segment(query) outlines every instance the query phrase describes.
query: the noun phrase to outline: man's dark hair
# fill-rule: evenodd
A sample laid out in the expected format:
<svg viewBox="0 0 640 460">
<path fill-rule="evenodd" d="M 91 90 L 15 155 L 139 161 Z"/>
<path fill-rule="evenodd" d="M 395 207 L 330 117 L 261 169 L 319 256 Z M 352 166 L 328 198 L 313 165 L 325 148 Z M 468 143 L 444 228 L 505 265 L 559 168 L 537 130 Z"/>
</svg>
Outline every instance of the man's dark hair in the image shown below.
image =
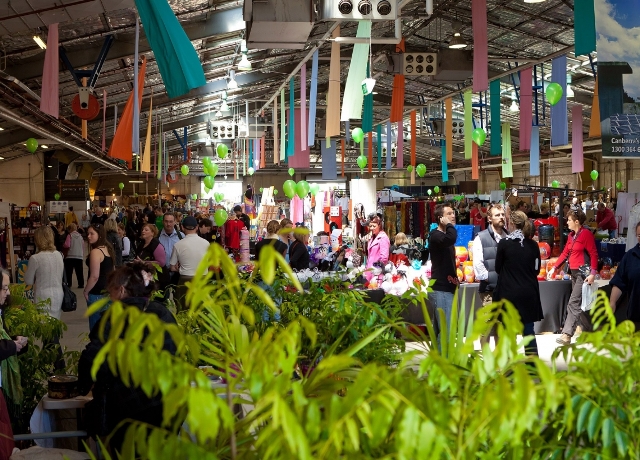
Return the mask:
<svg viewBox="0 0 640 460">
<path fill-rule="evenodd" d="M 73 209 L 73 206 L 69 206 L 68 208 L 70 212 L 71 211 L 72 213 Z"/>
<path fill-rule="evenodd" d="M 437 206 L 436 207 L 434 212 L 435 222 L 435 223 L 439 224 L 440 220 L 444 215 L 444 210 L 447 206 L 448 207 L 452 208 L 450 204 L 441 204 Z"/>
<path fill-rule="evenodd" d="M 242 212 L 242 207 L 240 205 L 236 205 L 233 209 L 234 212 Z"/>
<path fill-rule="evenodd" d="M 210 219 L 206 218 L 204 218 L 199 221 L 199 226 L 212 227 L 213 227 L 213 223 Z"/>
</svg>

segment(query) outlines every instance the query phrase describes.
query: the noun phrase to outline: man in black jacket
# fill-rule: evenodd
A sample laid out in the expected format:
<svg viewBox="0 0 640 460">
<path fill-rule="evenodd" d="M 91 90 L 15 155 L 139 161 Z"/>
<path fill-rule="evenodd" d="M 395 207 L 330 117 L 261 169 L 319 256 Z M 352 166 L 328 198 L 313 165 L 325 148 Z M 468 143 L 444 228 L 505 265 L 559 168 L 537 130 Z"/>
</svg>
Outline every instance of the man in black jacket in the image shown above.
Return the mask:
<svg viewBox="0 0 640 460">
<path fill-rule="evenodd" d="M 436 313 L 436 324 L 439 320 L 436 309 L 441 309 L 445 312 L 446 324 L 450 325 L 454 294 L 459 283 L 456 272 L 455 253 L 454 245 L 457 239 L 457 232 L 455 228 L 455 213 L 450 204 L 436 206 L 434 215 L 438 226 L 429 234 L 429 246 L 432 264 L 432 279 L 436 279 L 432 287 Z M 439 330 L 448 333 L 448 328 L 444 331 L 444 325 L 438 324 Z"/>
</svg>

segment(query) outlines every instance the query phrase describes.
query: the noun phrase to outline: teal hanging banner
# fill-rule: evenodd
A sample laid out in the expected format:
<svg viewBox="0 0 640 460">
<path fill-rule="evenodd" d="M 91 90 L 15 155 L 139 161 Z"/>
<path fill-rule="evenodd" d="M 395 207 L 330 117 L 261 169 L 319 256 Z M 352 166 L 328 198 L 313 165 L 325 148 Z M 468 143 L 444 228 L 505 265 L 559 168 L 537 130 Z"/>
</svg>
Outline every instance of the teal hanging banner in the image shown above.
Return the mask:
<svg viewBox="0 0 640 460">
<path fill-rule="evenodd" d="M 373 131 L 373 93 L 364 96 L 364 111 L 362 121 L 362 129 L 364 133 L 368 133 Z M 369 67 L 367 63 L 367 78 L 369 78 Z"/>
<path fill-rule="evenodd" d="M 294 155 L 295 151 L 294 135 L 295 131 L 294 101 L 294 78 L 292 77 L 289 83 L 289 111 L 288 130 L 287 141 L 286 156 L 285 160 Z"/>
<path fill-rule="evenodd" d="M 191 42 L 180 24 L 167 0 L 134 0 L 144 28 L 145 35 L 154 54 L 165 88 L 170 99 L 186 94 L 192 89 L 205 85 L 206 80 L 199 57 Z"/>
<path fill-rule="evenodd" d="M 382 167 L 382 127 L 379 123 L 376 127 L 377 152 L 378 167 L 378 171 L 381 171 Z M 387 155 L 390 155 L 390 152 L 387 152 Z"/>
<path fill-rule="evenodd" d="M 501 122 L 500 113 L 501 104 L 500 101 L 500 81 L 498 79 L 490 82 L 490 111 L 491 117 L 490 148 L 490 156 L 497 156 L 502 154 Z"/>
<path fill-rule="evenodd" d="M 441 140 L 441 160 L 442 178 L 442 182 L 448 182 L 449 178 L 448 177 L 448 165 L 446 159 L 446 144 L 444 140 Z"/>
<path fill-rule="evenodd" d="M 574 28 L 575 56 L 586 55 L 596 51 L 596 28 L 595 17 L 594 0 L 574 0 Z"/>
</svg>

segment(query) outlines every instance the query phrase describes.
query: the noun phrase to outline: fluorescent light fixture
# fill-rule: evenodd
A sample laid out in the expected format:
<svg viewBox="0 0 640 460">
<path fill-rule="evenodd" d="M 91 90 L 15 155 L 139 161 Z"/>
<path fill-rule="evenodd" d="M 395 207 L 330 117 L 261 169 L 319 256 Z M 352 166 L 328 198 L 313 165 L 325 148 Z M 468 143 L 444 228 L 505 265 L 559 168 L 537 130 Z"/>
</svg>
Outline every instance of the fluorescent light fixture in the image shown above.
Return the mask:
<svg viewBox="0 0 640 460">
<path fill-rule="evenodd" d="M 238 84 L 235 78 L 235 71 L 230 69 L 229 74 L 229 79 L 227 83 L 227 88 L 231 90 L 236 89 L 238 88 Z"/>
<path fill-rule="evenodd" d="M 238 65 L 238 70 L 247 71 L 248 71 L 252 70 L 252 66 L 250 62 L 247 57 L 246 51 L 244 52 L 243 52 L 241 60 Z"/>
<path fill-rule="evenodd" d="M 4 160 L 5 158 L 0 156 L 0 160 Z"/>
<path fill-rule="evenodd" d="M 221 103 L 220 111 L 224 112 L 228 112 L 229 111 L 229 107 L 226 101 L 227 100 L 223 100 L 222 105 Z"/>
<path fill-rule="evenodd" d="M 136 184 L 140 183 L 140 184 L 145 182 L 141 180 L 130 180 L 129 183 Z"/>
<path fill-rule="evenodd" d="M 48 146 L 46 145 L 42 145 L 40 146 L 44 149 L 48 149 Z"/>
<path fill-rule="evenodd" d="M 524 0 L 524 3 L 541 3 L 547 0 Z"/>
<path fill-rule="evenodd" d="M 461 33 L 459 32 L 455 32 L 448 46 L 451 49 L 461 49 L 466 47 L 467 45 L 466 41 L 461 37 Z"/>
<path fill-rule="evenodd" d="M 0 126 L 0 131 L 3 131 L 5 129 L 1 127 Z"/>
<path fill-rule="evenodd" d="M 33 39 L 38 46 L 42 49 L 46 49 L 46 44 L 39 35 L 35 35 L 34 34 Z"/>
<path fill-rule="evenodd" d="M 46 167 L 51 168 L 52 168 L 52 165 L 49 165 Z"/>
</svg>

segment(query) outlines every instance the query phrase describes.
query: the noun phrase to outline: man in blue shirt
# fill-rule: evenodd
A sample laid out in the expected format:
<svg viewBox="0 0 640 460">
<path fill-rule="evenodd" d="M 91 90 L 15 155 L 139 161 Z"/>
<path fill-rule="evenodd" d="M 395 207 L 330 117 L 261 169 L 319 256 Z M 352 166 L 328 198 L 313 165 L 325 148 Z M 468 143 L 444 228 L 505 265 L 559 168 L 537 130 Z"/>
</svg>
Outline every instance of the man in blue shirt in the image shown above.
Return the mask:
<svg viewBox="0 0 640 460">
<path fill-rule="evenodd" d="M 176 221 L 175 214 L 168 212 L 163 215 L 163 228 L 159 235 L 159 240 L 165 249 L 166 257 L 166 264 L 167 270 L 170 265 L 169 263 L 173 249 L 173 246 L 184 237 L 183 233 L 179 232 L 175 229 Z"/>
</svg>

